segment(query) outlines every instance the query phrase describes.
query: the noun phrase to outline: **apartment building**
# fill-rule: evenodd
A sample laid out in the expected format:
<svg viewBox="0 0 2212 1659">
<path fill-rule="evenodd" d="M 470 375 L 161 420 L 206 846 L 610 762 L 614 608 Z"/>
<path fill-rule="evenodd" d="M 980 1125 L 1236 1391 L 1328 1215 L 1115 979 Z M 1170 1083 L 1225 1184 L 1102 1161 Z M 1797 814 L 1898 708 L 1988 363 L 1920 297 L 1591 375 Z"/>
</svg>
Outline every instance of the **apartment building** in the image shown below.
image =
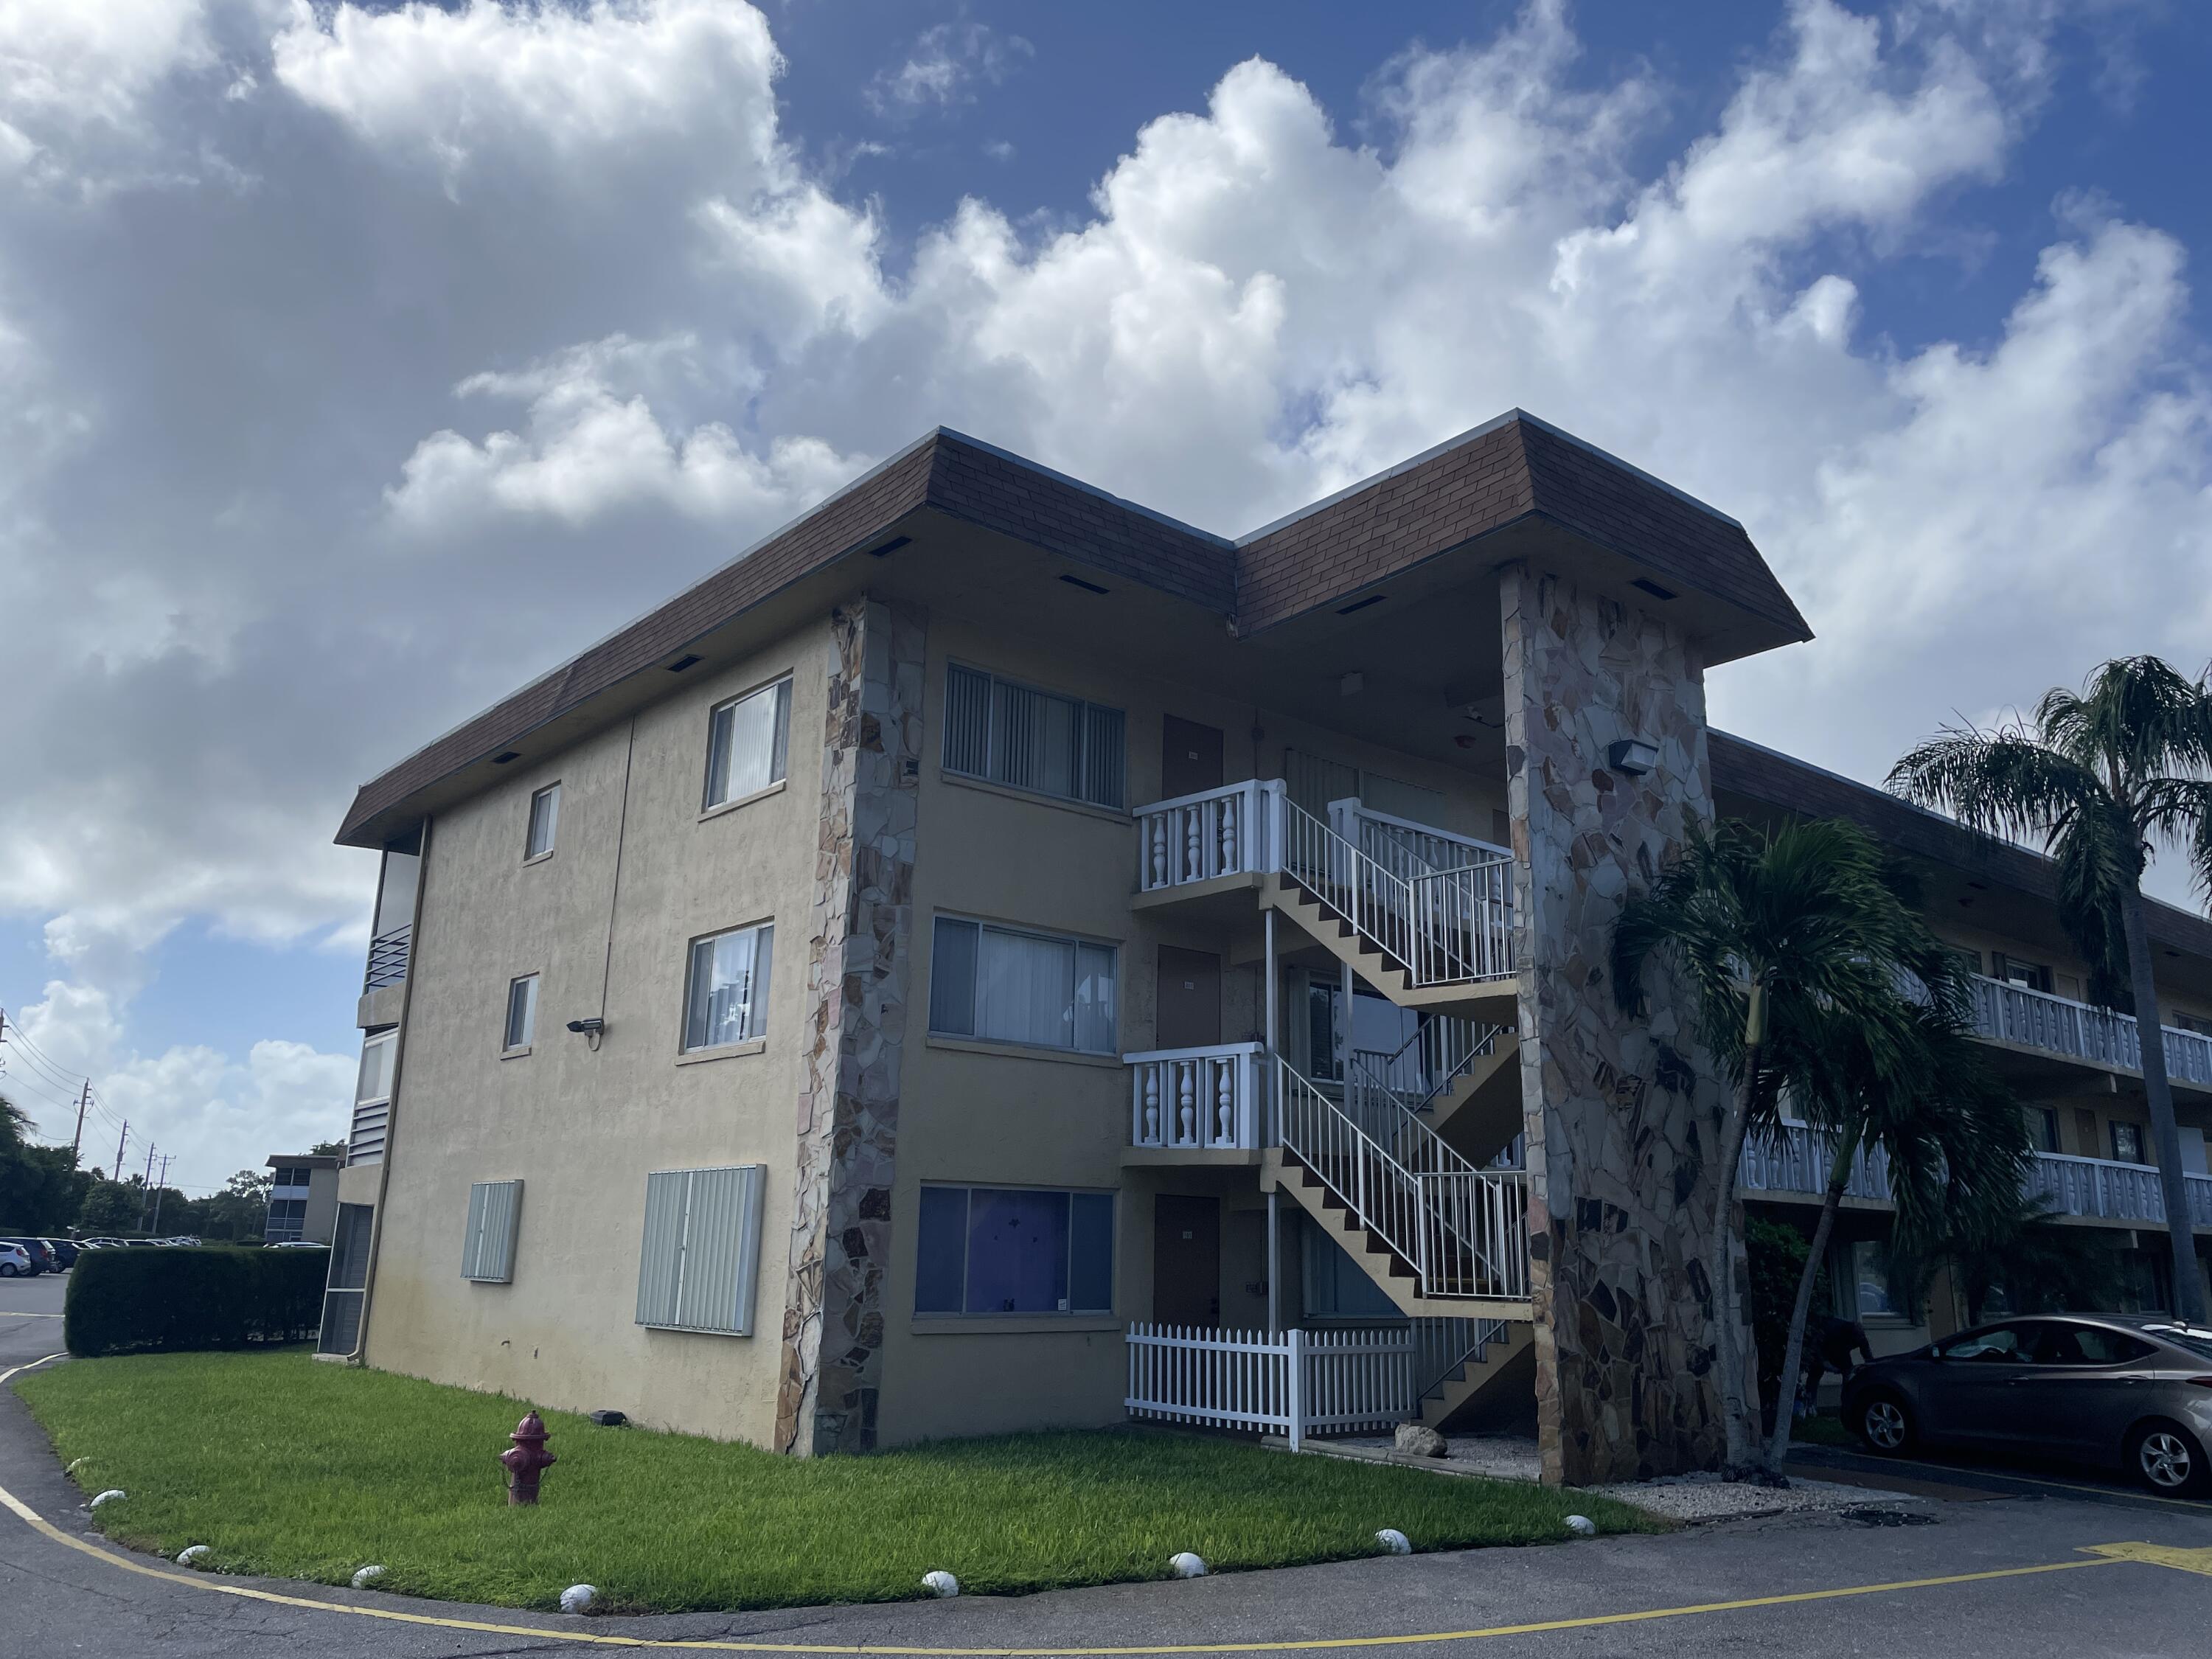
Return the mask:
<svg viewBox="0 0 2212 1659">
<path fill-rule="evenodd" d="M 265 1162 L 271 1173 L 270 1194 L 264 1221 L 264 1243 L 330 1243 L 334 1237 L 340 1170 L 344 1161 L 338 1157 L 321 1154 L 271 1155 Z"/>
<path fill-rule="evenodd" d="M 327 1356 L 809 1455 L 947 1436 L 1152 1414 L 1259 1424 L 1283 1409 L 1153 1396 L 1163 1347 L 1216 1369 L 1263 1365 L 1279 1341 L 1330 1343 L 1293 1421 L 1534 1417 L 1550 1475 L 1583 1482 L 1711 1465 L 1720 1456 L 1712 1308 L 1698 1245 L 1728 1193 L 1705 1157 L 1721 1085 L 1669 987 L 1632 1020 L 1601 973 L 1620 898 L 1714 812 L 1847 812 L 1938 870 L 1945 926 L 1990 954 L 1989 1036 L 2057 1116 L 2053 1157 L 2087 1224 L 2148 1225 L 2097 1207 L 2127 1174 L 2130 1024 L 2070 1002 L 2042 863 L 1705 726 L 1705 672 L 1810 635 L 1738 523 L 1518 410 L 1280 521 L 1233 541 L 1191 527 L 953 432 L 934 431 L 719 571 L 363 786 L 338 839 L 385 854 L 361 1020 L 364 1047 L 321 1346 Z M 2165 909 L 2155 919 L 2181 1018 L 2212 1014 L 2212 927 Z M 1747 1156 L 1746 1195 L 1789 1205 L 1818 1188 L 1811 1148 Z M 2207 1122 L 2212 1070 L 2174 1061 L 2191 1122 Z"/>
</svg>

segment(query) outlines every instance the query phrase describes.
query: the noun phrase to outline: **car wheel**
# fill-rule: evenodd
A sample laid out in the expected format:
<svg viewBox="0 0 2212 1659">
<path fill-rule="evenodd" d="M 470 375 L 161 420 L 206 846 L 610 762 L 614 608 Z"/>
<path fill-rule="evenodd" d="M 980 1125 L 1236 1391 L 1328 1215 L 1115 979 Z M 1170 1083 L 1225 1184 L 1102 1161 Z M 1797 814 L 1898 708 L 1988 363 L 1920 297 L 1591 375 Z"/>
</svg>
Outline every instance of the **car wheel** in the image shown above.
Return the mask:
<svg viewBox="0 0 2212 1659">
<path fill-rule="evenodd" d="M 2212 1487 L 2212 1470 L 2208 1470 L 2205 1453 L 2195 1437 L 2178 1424 L 2159 1419 L 2136 1427 L 2129 1438 L 2125 1460 L 2130 1474 L 2153 1492 L 2165 1497 L 2198 1493 Z"/>
<path fill-rule="evenodd" d="M 1917 1435 L 1910 1410 L 1902 1399 L 1890 1391 L 1870 1393 L 1858 1405 L 1854 1414 L 1853 1429 L 1871 1450 L 1886 1455 L 1900 1455 L 1911 1449 Z"/>
<path fill-rule="evenodd" d="M 18 1269 L 11 1263 L 0 1263 L 0 1277 L 11 1278 L 18 1276 Z"/>
</svg>

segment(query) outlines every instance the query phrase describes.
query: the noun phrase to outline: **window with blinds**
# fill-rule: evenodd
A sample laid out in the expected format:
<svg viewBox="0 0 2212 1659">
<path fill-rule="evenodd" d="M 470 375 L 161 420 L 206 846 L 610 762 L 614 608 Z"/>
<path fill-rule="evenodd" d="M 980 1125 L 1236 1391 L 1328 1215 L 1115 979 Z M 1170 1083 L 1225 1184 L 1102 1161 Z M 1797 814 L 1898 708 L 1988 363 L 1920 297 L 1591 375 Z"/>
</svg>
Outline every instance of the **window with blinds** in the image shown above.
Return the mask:
<svg viewBox="0 0 2212 1659">
<path fill-rule="evenodd" d="M 1125 805 L 1126 720 L 1122 711 L 1002 679 L 986 672 L 954 665 L 948 666 L 943 765 L 947 771 L 1038 793 L 1116 809 Z"/>
<path fill-rule="evenodd" d="M 1100 1054 L 1116 1052 L 1116 948 L 1076 939 L 1018 931 L 947 916 L 935 921 L 930 996 L 930 1030 L 939 1035 Z"/>
<path fill-rule="evenodd" d="M 358 1347 L 373 1220 L 372 1206 L 343 1204 L 338 1206 L 317 1350 L 320 1353 L 343 1357 L 352 1355 Z"/>
<path fill-rule="evenodd" d="M 635 1322 L 653 1328 L 741 1335 L 752 1335 L 766 1166 L 749 1164 L 654 1172 L 647 1179 Z"/>
<path fill-rule="evenodd" d="M 523 1182 L 518 1180 L 473 1183 L 471 1188 L 461 1273 L 465 1280 L 487 1283 L 512 1282 Z"/>
</svg>

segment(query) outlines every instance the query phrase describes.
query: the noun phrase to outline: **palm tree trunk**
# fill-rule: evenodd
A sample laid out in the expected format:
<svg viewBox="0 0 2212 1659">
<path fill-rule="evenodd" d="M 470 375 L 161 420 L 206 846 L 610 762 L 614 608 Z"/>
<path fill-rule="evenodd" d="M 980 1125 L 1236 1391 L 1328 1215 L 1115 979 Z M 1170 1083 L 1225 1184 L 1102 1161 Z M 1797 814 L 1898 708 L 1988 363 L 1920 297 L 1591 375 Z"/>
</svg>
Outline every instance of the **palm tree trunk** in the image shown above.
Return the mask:
<svg viewBox="0 0 2212 1659">
<path fill-rule="evenodd" d="M 2177 1124 L 2168 1077 L 2144 904 L 2139 884 L 2128 888 L 2122 898 L 2123 921 L 2137 1023 L 2141 1069 L 2153 1127 L 2172 1253 L 2174 1313 L 2193 1325 L 2205 1321 L 2203 1284 L 2197 1260 Z"/>
<path fill-rule="evenodd" d="M 1774 1425 L 1767 1454 L 1766 1468 L 1779 1476 L 1791 1441 L 1794 1406 L 1803 1361 L 1805 1332 L 1818 1275 L 1861 1139 L 1861 1125 L 1855 1120 L 1833 1152 L 1833 1164 L 1796 1297 L 1786 1343 Z"/>
<path fill-rule="evenodd" d="M 1708 1270 L 1711 1283 L 1716 1326 L 1715 1353 L 1718 1368 L 1728 1468 L 1731 1472 L 1750 1464 L 1755 1454 L 1756 1435 L 1747 1413 L 1744 1382 L 1747 1358 L 1742 1348 L 1735 1269 L 1735 1249 L 1737 1240 L 1735 1184 L 1763 1045 L 1757 1038 L 1746 1042 L 1744 1080 L 1723 1121 L 1720 1152 L 1719 1192 Z M 1763 1027 L 1763 1008 L 1753 1018 Z"/>
</svg>

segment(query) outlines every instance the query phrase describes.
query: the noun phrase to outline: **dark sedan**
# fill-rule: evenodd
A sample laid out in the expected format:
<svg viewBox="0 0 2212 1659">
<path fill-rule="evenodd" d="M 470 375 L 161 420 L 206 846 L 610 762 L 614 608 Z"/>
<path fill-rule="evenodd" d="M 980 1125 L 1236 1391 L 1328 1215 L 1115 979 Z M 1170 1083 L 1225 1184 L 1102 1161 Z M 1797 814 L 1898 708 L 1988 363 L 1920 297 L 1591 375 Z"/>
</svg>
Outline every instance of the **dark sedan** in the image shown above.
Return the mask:
<svg viewBox="0 0 2212 1659">
<path fill-rule="evenodd" d="M 2124 1471 L 2162 1495 L 2200 1495 L 2212 1490 L 2212 1333 L 2159 1318 L 2097 1315 L 2027 1316 L 1977 1328 L 1918 1350 L 1876 1361 L 1856 1373 L 1844 1393 L 1844 1421 L 1874 1451 L 1895 1455 L 1923 1444 L 1944 1444 L 2040 1455 Z"/>
</svg>

